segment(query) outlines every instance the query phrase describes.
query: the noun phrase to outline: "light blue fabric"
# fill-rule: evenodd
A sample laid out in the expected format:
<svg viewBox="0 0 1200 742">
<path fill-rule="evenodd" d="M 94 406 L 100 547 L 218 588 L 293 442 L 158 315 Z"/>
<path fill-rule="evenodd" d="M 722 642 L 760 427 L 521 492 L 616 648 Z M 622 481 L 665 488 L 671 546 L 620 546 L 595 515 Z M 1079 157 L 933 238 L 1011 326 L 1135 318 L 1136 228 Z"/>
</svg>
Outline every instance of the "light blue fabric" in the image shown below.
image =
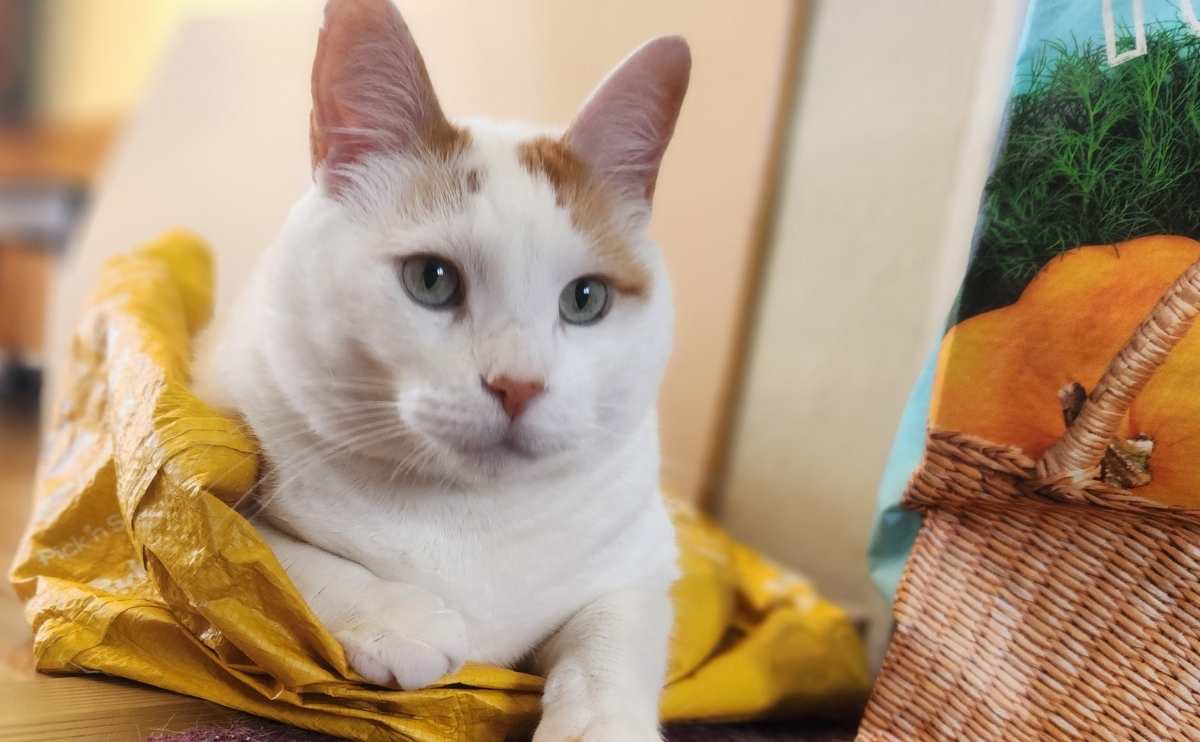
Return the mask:
<svg viewBox="0 0 1200 742">
<path fill-rule="evenodd" d="M 1145 25 L 1183 22 L 1187 20 L 1184 6 L 1189 4 L 1200 14 L 1200 0 L 1033 0 L 1028 10 L 1025 36 L 1018 61 L 1014 93 L 1023 92 L 1025 82 L 1038 56 L 1042 54 L 1045 41 L 1068 44 L 1074 40 L 1080 43 L 1105 44 L 1102 4 L 1109 1 L 1112 10 L 1114 31 L 1118 36 L 1127 37 L 1134 25 L 1134 2 L 1142 2 Z M 1116 48 L 1118 54 L 1131 48 L 1132 44 L 1121 42 Z"/>
</svg>

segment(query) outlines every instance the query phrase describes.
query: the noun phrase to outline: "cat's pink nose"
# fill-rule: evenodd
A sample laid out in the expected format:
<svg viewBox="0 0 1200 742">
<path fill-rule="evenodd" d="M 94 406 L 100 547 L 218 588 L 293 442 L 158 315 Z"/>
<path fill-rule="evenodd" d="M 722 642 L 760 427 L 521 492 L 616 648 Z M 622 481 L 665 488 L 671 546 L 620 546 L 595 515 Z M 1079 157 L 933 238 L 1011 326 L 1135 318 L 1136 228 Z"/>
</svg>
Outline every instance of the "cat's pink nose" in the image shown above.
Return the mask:
<svg viewBox="0 0 1200 742">
<path fill-rule="evenodd" d="M 514 420 L 522 414 L 527 407 L 530 401 L 543 392 L 545 387 L 541 381 L 514 379 L 507 376 L 501 375 L 483 380 L 485 388 L 498 399 L 508 416 Z"/>
</svg>

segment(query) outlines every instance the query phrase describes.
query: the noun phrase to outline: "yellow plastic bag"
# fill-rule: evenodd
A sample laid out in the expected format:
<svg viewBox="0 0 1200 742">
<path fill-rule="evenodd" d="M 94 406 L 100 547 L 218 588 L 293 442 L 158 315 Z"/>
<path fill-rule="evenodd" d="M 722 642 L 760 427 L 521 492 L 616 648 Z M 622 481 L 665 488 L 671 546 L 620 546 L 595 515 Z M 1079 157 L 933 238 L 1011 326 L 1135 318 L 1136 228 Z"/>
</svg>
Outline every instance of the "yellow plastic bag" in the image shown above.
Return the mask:
<svg viewBox="0 0 1200 742">
<path fill-rule="evenodd" d="M 34 515 L 10 574 L 34 632 L 37 668 L 57 672 L 100 672 L 140 681 L 317 731 L 356 739 L 497 740 L 528 733 L 537 721 L 542 678 L 505 669 L 471 665 L 432 688 L 407 693 L 366 685 L 349 670 L 340 647 L 312 614 L 252 525 L 231 507 L 257 480 L 257 447 L 241 425 L 214 413 L 188 392 L 190 340 L 210 317 L 212 273 L 209 252 L 201 239 L 174 232 L 137 252 L 110 260 L 61 370 L 59 397 L 43 451 Z M 678 615 L 668 687 L 661 702 L 664 719 L 725 720 L 794 712 L 830 714 L 862 701 L 869 683 L 861 644 L 842 611 L 816 596 L 811 587 L 733 541 L 692 509 L 675 504 L 684 575 L 675 590 Z"/>
</svg>

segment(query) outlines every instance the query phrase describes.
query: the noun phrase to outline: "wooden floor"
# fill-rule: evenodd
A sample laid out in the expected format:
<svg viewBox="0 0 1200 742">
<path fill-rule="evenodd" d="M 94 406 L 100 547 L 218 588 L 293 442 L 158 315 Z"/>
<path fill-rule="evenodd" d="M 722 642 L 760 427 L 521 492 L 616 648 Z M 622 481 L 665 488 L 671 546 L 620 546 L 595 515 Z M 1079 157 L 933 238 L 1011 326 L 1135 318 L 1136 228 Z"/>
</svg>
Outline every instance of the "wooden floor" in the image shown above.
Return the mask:
<svg viewBox="0 0 1200 742">
<path fill-rule="evenodd" d="M 219 726 L 245 717 L 230 710 L 205 702 L 129 682 L 97 677 L 50 677 L 34 672 L 30 630 L 24 620 L 21 606 L 6 577 L 0 580 L 0 739 L 6 742 L 78 740 L 140 740 L 155 734 L 185 731 L 200 726 Z M 36 462 L 37 434 L 33 413 L 0 410 L 0 563 L 6 573 L 28 517 Z"/>
<path fill-rule="evenodd" d="M 0 411 L 0 563 L 7 569 L 28 517 L 36 457 L 36 429 L 33 412 Z M 31 677 L 32 671 L 30 632 L 23 618 L 21 607 L 6 577 L 0 581 L 0 682 Z"/>
</svg>

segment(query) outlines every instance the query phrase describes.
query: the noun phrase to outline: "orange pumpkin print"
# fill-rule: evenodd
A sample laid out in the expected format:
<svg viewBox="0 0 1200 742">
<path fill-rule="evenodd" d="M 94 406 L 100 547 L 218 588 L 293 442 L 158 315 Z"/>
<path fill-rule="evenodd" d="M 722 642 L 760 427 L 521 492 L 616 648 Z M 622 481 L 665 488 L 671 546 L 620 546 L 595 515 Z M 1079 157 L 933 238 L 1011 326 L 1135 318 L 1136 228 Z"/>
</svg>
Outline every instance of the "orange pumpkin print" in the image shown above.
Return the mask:
<svg viewBox="0 0 1200 742">
<path fill-rule="evenodd" d="M 1115 245 L 1087 246 L 1068 251 L 1045 266 L 1024 290 L 1017 303 L 970 318 L 952 328 L 943 339 L 934 384 L 930 426 L 968 433 L 993 442 L 1017 447 L 1032 458 L 1039 458 L 1065 431 L 1064 411 L 1058 395 L 1074 382 L 1090 392 L 1112 360 L 1180 274 L 1200 258 L 1200 241 L 1174 236 L 1150 236 Z M 1127 442 L 1149 451 L 1148 470 L 1131 489 L 1136 494 L 1171 506 L 1200 508 L 1200 373 L 1200 327 L 1195 327 L 1178 343 L 1132 404 L 1115 447 L 1128 450 Z"/>
</svg>

